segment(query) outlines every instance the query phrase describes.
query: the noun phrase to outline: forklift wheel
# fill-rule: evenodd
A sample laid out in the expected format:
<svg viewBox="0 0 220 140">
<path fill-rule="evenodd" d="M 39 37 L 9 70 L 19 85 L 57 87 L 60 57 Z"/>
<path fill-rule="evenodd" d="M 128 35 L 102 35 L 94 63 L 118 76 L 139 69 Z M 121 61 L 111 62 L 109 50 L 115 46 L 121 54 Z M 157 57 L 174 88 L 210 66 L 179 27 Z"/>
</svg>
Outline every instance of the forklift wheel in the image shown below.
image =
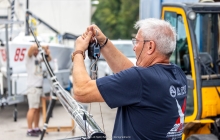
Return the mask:
<svg viewBox="0 0 220 140">
<path fill-rule="evenodd" d="M 218 140 L 218 138 L 213 134 L 194 134 L 192 135 L 185 140 Z"/>
</svg>

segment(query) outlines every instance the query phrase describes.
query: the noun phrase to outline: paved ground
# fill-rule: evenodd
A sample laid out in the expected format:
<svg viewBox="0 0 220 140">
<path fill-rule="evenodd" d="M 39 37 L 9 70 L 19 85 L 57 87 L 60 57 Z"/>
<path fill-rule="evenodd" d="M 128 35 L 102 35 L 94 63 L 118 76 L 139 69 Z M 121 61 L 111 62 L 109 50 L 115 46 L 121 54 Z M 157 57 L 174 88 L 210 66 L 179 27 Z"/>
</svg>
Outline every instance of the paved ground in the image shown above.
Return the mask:
<svg viewBox="0 0 220 140">
<path fill-rule="evenodd" d="M 17 109 L 18 109 L 18 113 L 17 122 L 14 122 L 13 115 L 14 106 L 13 105 L 9 106 L 5 106 L 4 109 L 0 109 L 0 140 L 40 140 L 40 137 L 28 137 L 26 136 L 27 126 L 26 119 L 26 115 L 28 108 L 28 107 L 27 103 L 19 103 Z M 53 116 L 49 121 L 49 126 L 70 126 L 71 124 L 71 118 L 69 115 L 62 106 L 61 104 L 57 103 L 53 111 Z M 117 109 L 110 109 L 105 103 L 101 103 L 101 107 L 104 124 L 104 127 L 107 137 L 108 140 L 111 140 L 111 135 L 113 128 L 116 110 Z M 74 135 L 71 131 L 55 132 L 51 132 L 45 135 L 44 140 L 55 140 L 68 138 L 76 136 L 81 136 L 83 135 L 81 131 L 78 126 L 75 129 L 75 131 Z M 103 130 L 103 126 L 100 111 L 99 103 L 92 103 L 91 105 L 91 109 L 90 111 L 93 116 L 94 119 Z M 43 124 L 42 116 L 41 115 L 40 126 L 41 128 Z M 88 106 L 89 108 L 89 103 Z"/>
</svg>

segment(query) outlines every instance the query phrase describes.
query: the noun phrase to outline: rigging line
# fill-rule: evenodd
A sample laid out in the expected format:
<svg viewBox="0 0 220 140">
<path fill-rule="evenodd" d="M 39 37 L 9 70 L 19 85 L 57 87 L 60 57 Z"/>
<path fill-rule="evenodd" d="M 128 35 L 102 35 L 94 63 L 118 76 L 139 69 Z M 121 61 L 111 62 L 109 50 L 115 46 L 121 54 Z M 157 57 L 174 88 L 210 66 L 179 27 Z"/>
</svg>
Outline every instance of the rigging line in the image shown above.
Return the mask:
<svg viewBox="0 0 220 140">
<path fill-rule="evenodd" d="M 70 137 L 74 132 L 73 133 L 73 129 L 72 131 L 68 133 L 67 134 L 65 137 L 66 138 Z M 74 129 L 76 128 L 72 128 Z M 72 133 L 72 134 L 71 135 L 71 133 Z"/>
<path fill-rule="evenodd" d="M 89 116 L 91 112 L 91 103 L 89 103 L 90 107 L 89 105 Z"/>
<path fill-rule="evenodd" d="M 98 68 L 97 64 L 98 58 L 97 56 L 96 59 L 94 63 L 93 62 L 91 66 L 90 67 L 90 71 L 92 72 L 92 76 L 94 72 L 97 73 Z M 97 77 L 94 78 L 92 77 L 93 80 L 97 78 Z M 96 70 L 93 70 L 93 66 L 95 69 Z"/>
<path fill-rule="evenodd" d="M 91 79 L 97 79 L 97 74 L 98 68 L 97 63 L 99 58 L 100 57 L 96 56 L 96 59 L 94 63 L 92 65 L 91 63 L 90 70 L 92 73 L 91 77 L 93 78 Z M 102 120 L 103 130 L 105 134 L 105 131 L 103 119 L 101 106 L 100 102 L 99 104 L 101 117 Z M 96 70 L 93 70 L 93 66 L 95 69 Z M 90 104 L 91 106 L 91 103 Z M 90 108 L 91 110 L 91 107 Z"/>
<path fill-rule="evenodd" d="M 101 107 L 100 101 L 99 104 L 101 116 L 103 128 L 104 133 L 105 133 L 105 129 L 103 119 Z"/>
<path fill-rule="evenodd" d="M 91 103 L 89 103 L 89 116 L 91 112 Z M 91 78 L 92 76 L 92 71 L 90 70 L 91 71 L 90 76 Z M 92 63 L 92 59 L 89 60 L 91 60 L 90 63 Z"/>
</svg>

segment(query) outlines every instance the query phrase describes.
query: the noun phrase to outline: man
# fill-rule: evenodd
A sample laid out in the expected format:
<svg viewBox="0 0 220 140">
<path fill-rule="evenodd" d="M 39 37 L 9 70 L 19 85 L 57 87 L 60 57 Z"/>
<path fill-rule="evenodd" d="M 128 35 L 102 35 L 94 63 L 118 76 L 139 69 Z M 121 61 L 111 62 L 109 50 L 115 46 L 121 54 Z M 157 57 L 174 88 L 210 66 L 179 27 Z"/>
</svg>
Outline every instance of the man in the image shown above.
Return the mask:
<svg viewBox="0 0 220 140">
<path fill-rule="evenodd" d="M 75 53 L 73 53 L 73 79 L 74 97 L 77 101 L 84 102 L 106 102 L 109 107 L 113 108 L 118 107 L 112 138 L 113 139 L 150 140 L 180 140 L 182 136 L 187 93 L 187 81 L 184 72 L 176 65 L 170 63 L 169 59 L 176 46 L 176 35 L 175 31 L 169 23 L 165 21 L 157 19 L 146 19 L 136 22 L 135 27 L 139 29 L 136 36 L 132 41 L 134 45 L 134 50 L 136 55 L 137 61 L 135 66 L 119 51 L 114 46 L 99 29 L 96 25 L 89 26 L 84 34 L 76 40 L 75 47 Z M 98 43 L 102 46 L 100 51 L 115 74 L 101 78 L 96 80 L 92 80 L 87 73 L 85 67 L 83 60 L 83 53 L 87 48 L 89 43 L 93 36 L 97 37 Z"/>
<path fill-rule="evenodd" d="M 36 44 L 33 44 L 28 50 L 27 54 L 25 57 L 27 71 L 28 77 L 27 81 L 28 87 L 27 97 L 28 99 L 29 109 L 27 113 L 27 119 L 28 127 L 27 136 L 38 136 L 41 134 L 41 130 L 39 128 L 40 111 L 41 101 L 41 96 L 43 92 L 42 88 L 43 84 L 43 73 L 41 64 L 43 61 L 42 57 L 38 50 L 38 48 Z M 47 60 L 49 61 L 51 60 L 50 51 L 48 46 L 42 46 L 43 50 L 44 49 Z M 33 129 L 33 125 L 34 123 L 34 127 Z"/>
</svg>

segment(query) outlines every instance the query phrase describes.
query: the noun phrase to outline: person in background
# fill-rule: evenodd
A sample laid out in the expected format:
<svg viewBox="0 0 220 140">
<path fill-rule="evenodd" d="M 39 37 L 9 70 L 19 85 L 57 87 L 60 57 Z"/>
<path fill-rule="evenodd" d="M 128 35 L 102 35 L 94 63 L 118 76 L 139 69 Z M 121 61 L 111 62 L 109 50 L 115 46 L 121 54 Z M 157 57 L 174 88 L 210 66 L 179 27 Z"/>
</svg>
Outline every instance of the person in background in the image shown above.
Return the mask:
<svg viewBox="0 0 220 140">
<path fill-rule="evenodd" d="M 39 127 L 40 113 L 41 101 L 41 97 L 43 93 L 43 88 L 42 90 L 43 82 L 43 73 L 41 64 L 43 61 L 41 54 L 39 52 L 38 48 L 36 44 L 32 44 L 34 45 L 31 45 L 27 52 L 26 56 L 25 54 L 26 68 L 28 76 L 27 82 L 28 86 L 28 90 L 27 94 L 29 109 L 27 113 L 27 121 L 28 127 L 27 136 L 39 136 L 42 132 Z M 48 46 L 42 46 L 43 50 L 45 51 L 45 55 L 48 61 L 52 60 L 51 59 L 50 51 Z M 34 128 L 33 126 L 34 123 Z"/>
<path fill-rule="evenodd" d="M 172 64 L 169 60 L 171 55 L 174 51 L 176 46 L 176 33 L 171 24 L 163 20 L 150 18 L 148 19 L 140 20 L 134 25 L 138 30 L 136 37 L 132 39 L 136 56 L 136 66 L 118 50 L 96 25 L 90 25 L 82 36 L 78 37 L 75 43 L 75 51 L 72 56 L 73 66 L 73 81 L 74 97 L 77 101 L 86 103 L 95 102 L 106 102 L 110 108 L 118 108 L 112 136 L 113 140 L 125 139 L 126 140 L 169 140 L 173 139 L 177 140 L 181 140 L 183 131 L 184 119 L 186 105 L 187 91 L 187 81 L 184 73 L 179 66 Z M 110 67 L 115 74 L 97 79 L 98 80 L 92 80 L 86 71 L 84 61 L 85 52 L 88 48 L 89 42 L 93 40 L 95 36 L 101 47 L 101 52 Z"/>
</svg>

